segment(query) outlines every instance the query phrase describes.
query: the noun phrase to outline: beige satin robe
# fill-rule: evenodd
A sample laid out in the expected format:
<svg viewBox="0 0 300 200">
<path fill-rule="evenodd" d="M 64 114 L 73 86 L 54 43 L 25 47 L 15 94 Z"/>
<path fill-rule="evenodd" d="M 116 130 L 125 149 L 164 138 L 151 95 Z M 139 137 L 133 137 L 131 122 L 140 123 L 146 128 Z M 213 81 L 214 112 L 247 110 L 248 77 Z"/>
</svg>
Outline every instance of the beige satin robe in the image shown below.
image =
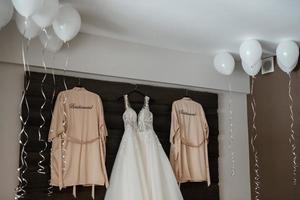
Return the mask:
<svg viewBox="0 0 300 200">
<path fill-rule="evenodd" d="M 64 187 L 77 185 L 92 186 L 92 195 L 94 198 L 94 185 L 104 185 L 108 186 L 108 181 L 105 163 L 106 148 L 105 144 L 107 133 L 104 117 L 102 102 L 99 96 L 82 88 L 75 87 L 73 89 L 60 92 L 57 98 L 52 118 L 48 140 L 52 141 L 51 158 L 51 185 L 60 187 L 60 189 Z M 73 191 L 74 196 L 76 196 L 76 189 L 74 186 Z"/>
<path fill-rule="evenodd" d="M 210 177 L 208 157 L 208 147 L 207 149 L 209 131 L 208 126 L 204 112 L 202 106 L 198 103 L 189 98 L 185 98 L 175 101 L 172 106 L 171 123 L 170 140 L 171 144 L 170 157 L 170 161 L 178 182 L 180 183 L 189 182 L 198 182 L 207 181 L 207 184 L 210 185 Z"/>
</svg>

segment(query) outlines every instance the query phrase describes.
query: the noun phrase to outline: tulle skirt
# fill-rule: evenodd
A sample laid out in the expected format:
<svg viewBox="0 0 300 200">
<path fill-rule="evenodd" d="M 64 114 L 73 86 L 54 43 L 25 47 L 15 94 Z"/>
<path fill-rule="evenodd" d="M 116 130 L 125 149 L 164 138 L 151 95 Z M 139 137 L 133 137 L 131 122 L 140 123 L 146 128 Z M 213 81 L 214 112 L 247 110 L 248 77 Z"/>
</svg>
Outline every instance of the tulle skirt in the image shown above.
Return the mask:
<svg viewBox="0 0 300 200">
<path fill-rule="evenodd" d="M 140 142 L 143 147 L 143 154 L 146 159 L 144 161 L 144 167 L 145 167 L 147 183 L 152 190 L 149 190 L 150 200 L 183 200 L 183 198 L 179 187 L 168 158 L 166 155 L 158 138 L 153 130 L 149 129 L 140 133 Z"/>
<path fill-rule="evenodd" d="M 110 178 L 110 184 L 108 188 L 105 196 L 105 200 L 150 200 L 149 197 L 147 188 L 148 188 L 146 181 L 144 169 L 143 170 L 144 165 L 142 160 L 142 156 L 140 150 L 140 146 L 139 139 L 137 135 L 133 129 L 125 130 L 115 161 Z"/>
<path fill-rule="evenodd" d="M 122 139 L 112 172 L 110 180 L 110 185 L 106 193 L 105 200 L 183 200 L 183 198 L 178 185 L 169 161 L 156 135 L 153 130 L 149 130 L 137 133 L 125 131 L 124 135 Z"/>
</svg>

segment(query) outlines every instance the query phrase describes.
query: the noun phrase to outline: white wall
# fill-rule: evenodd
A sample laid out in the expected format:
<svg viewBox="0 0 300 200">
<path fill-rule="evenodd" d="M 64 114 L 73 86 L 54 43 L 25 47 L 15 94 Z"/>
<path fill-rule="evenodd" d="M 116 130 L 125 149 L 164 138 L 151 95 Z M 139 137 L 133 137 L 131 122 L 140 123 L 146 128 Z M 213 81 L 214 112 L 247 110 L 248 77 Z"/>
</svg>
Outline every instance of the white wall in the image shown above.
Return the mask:
<svg viewBox="0 0 300 200">
<path fill-rule="evenodd" d="M 249 153 L 248 132 L 247 109 L 247 98 L 246 94 L 222 92 L 219 95 L 219 108 L 218 112 L 219 116 L 219 128 L 220 132 L 219 139 L 219 148 L 220 153 L 219 162 L 220 167 L 219 168 L 220 188 L 221 200 L 251 200 L 250 181 L 250 172 Z M 231 105 L 232 115 L 232 126 L 233 124 L 232 133 L 233 137 L 232 142 L 232 149 L 229 148 L 230 142 L 230 111 L 229 106 L 230 100 L 232 101 Z M 235 154 L 234 158 L 235 166 L 235 175 L 233 176 L 231 175 L 232 161 L 231 154 L 233 151 Z"/>
<path fill-rule="evenodd" d="M 23 87 L 23 71 L 21 67 L 17 65 L 4 63 L 0 63 L 0 128 L 0 164 L 0 200 L 6 200 L 13 199 L 14 192 L 17 182 L 18 154 L 19 152 L 18 136 L 20 129 L 19 110 L 20 112 L 19 105 L 22 91 Z"/>
<path fill-rule="evenodd" d="M 71 41 L 71 48 L 68 50 L 65 48 L 56 55 L 54 67 L 62 69 L 64 67 L 66 56 L 69 55 L 70 59 L 68 70 L 118 77 L 130 78 L 135 79 L 192 86 L 209 89 L 226 90 L 228 89 L 227 83 L 228 77 L 221 75 L 214 70 L 213 65 L 213 58 L 209 59 L 211 62 L 207 63 L 200 59 L 200 54 L 184 52 L 121 41 L 100 36 L 93 36 L 85 34 L 79 34 L 75 39 Z M 0 42 L 1 46 L 0 53 L 0 61 L 12 63 L 22 63 L 21 54 L 21 37 L 13 21 L 11 24 L 0 31 Z M 232 90 L 245 93 L 249 93 L 249 79 L 242 69 L 237 67 L 235 71 L 230 77 L 232 84 Z M 34 39 L 31 43 L 29 57 L 28 61 L 33 65 L 41 66 L 42 62 L 41 46 L 38 39 Z M 207 53 L 203 52 L 204 56 Z"/>
</svg>

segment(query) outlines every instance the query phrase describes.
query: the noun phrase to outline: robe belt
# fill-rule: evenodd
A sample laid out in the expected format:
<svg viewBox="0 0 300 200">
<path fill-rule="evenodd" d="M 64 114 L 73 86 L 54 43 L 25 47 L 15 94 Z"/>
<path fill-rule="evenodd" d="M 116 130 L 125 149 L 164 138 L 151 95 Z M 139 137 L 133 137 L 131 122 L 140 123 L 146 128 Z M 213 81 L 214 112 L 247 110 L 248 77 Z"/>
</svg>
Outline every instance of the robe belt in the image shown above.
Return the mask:
<svg viewBox="0 0 300 200">
<path fill-rule="evenodd" d="M 93 139 L 85 141 L 83 141 L 79 139 L 69 136 L 67 136 L 67 140 L 74 143 L 81 144 L 87 144 L 92 143 L 100 139 L 100 137 L 99 136 Z"/>
<path fill-rule="evenodd" d="M 181 144 L 186 145 L 184 146 L 195 147 L 200 147 L 203 143 L 207 141 L 207 138 L 204 139 L 201 143 L 197 144 L 193 144 L 189 142 L 186 141 L 185 138 L 181 137 Z"/>
</svg>

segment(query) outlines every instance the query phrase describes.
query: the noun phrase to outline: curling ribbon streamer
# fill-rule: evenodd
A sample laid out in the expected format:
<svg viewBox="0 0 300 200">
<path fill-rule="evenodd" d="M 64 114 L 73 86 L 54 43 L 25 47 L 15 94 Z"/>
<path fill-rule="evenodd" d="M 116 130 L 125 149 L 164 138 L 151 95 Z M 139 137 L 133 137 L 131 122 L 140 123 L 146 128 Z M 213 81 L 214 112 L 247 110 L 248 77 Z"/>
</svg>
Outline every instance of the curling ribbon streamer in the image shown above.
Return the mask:
<svg viewBox="0 0 300 200">
<path fill-rule="evenodd" d="M 46 174 L 45 168 L 43 165 L 45 158 L 44 154 L 47 148 L 48 144 L 46 140 L 42 138 L 42 134 L 41 131 L 43 130 L 45 123 L 45 118 L 42 113 L 45 106 L 47 102 L 47 99 L 43 89 L 45 80 L 47 76 L 47 68 L 45 60 L 45 51 L 47 47 L 47 42 L 48 44 L 47 40 L 45 44 L 43 47 L 42 51 L 42 55 L 43 61 L 42 59 L 42 64 L 44 68 L 44 75 L 41 82 L 41 93 L 44 101 L 40 108 L 40 116 L 42 120 L 42 124 L 39 127 L 38 131 L 39 141 L 44 143 L 44 148 L 39 152 L 39 156 L 42 158 L 38 163 L 38 168 L 39 166 L 38 173 L 41 174 Z M 46 29 L 43 29 L 43 32 L 45 32 L 47 38 L 49 37 L 47 32 Z"/>
<path fill-rule="evenodd" d="M 66 170 L 66 166 L 67 164 L 65 159 L 66 155 L 66 138 L 67 120 L 67 114 L 65 110 L 66 106 L 67 100 L 66 96 L 64 96 L 63 105 L 63 113 L 64 117 L 63 124 L 64 130 L 62 134 L 62 157 L 63 165 L 62 170 L 63 168 L 63 174 L 64 174 Z M 66 91 L 68 89 L 67 87 L 66 80 L 65 76 L 67 68 L 69 64 L 69 62 L 70 56 L 68 52 L 67 57 L 65 62 L 64 71 L 63 83 Z M 67 49 L 69 52 L 70 45 L 68 41 L 67 44 Z"/>
<path fill-rule="evenodd" d="M 259 157 L 257 149 L 255 147 L 255 142 L 257 138 L 258 134 L 257 135 L 256 120 L 256 103 L 255 98 L 253 93 L 254 89 L 254 84 L 256 77 L 254 76 L 252 77 L 251 90 L 251 106 L 253 114 L 252 122 L 253 134 L 251 138 L 251 143 L 253 152 L 254 160 L 254 184 L 255 200 L 259 200 L 261 195 L 260 192 L 261 188 L 260 187 L 261 184 L 260 179 L 260 168 Z"/>
<path fill-rule="evenodd" d="M 17 200 L 24 197 L 26 193 L 25 189 L 28 183 L 28 182 L 24 176 L 25 172 L 27 171 L 28 167 L 26 159 L 28 154 L 27 153 L 25 149 L 26 146 L 28 142 L 28 134 L 26 131 L 26 126 L 29 119 L 29 116 L 30 110 L 26 95 L 30 85 L 30 68 L 26 61 L 27 53 L 29 48 L 30 42 L 30 40 L 27 40 L 27 44 L 25 49 L 24 44 L 24 39 L 22 39 L 22 57 L 24 74 L 25 82 L 26 82 L 24 90 L 22 93 L 21 100 L 19 105 L 20 109 L 19 118 L 21 122 L 21 129 L 18 136 L 19 138 L 19 143 L 21 147 L 20 155 L 20 159 L 21 163 L 18 169 L 17 168 L 18 176 L 18 186 L 17 186 L 15 195 L 14 199 Z M 25 119 L 24 120 L 23 115 L 22 108 L 24 103 L 25 103 L 27 115 Z M 25 35 L 25 30 L 24 33 Z"/>
<path fill-rule="evenodd" d="M 291 152 L 292 162 L 291 162 L 293 170 L 292 171 L 292 179 L 293 185 L 297 185 L 297 161 L 296 144 L 294 126 L 294 120 L 293 103 L 293 99 L 291 90 L 292 88 L 291 84 L 292 80 L 290 72 L 289 74 L 288 92 L 290 102 L 289 106 L 290 112 L 290 133 L 289 142 L 291 146 Z"/>
<path fill-rule="evenodd" d="M 233 150 L 234 137 L 233 132 L 233 119 L 232 102 L 232 91 L 231 84 L 229 81 L 229 103 L 228 107 L 229 111 L 229 143 L 228 148 L 230 152 L 231 156 L 231 176 L 235 176 L 236 172 L 235 161 L 235 152 Z"/>
<path fill-rule="evenodd" d="M 53 109 L 54 103 L 55 105 L 54 99 L 55 101 L 56 89 L 56 80 L 54 72 L 54 70 L 52 67 L 52 73 L 53 87 L 53 91 L 51 101 L 51 106 Z M 53 187 L 50 183 L 51 180 L 50 179 L 49 181 L 48 194 L 46 195 L 51 196 L 53 193 Z M 54 62 L 54 57 L 55 57 L 53 54 L 52 61 L 52 65 Z M 51 111 L 51 117 L 53 114 L 53 110 L 52 108 Z M 52 169 L 52 167 L 50 164 L 50 169 Z M 52 148 L 51 151 L 52 153 Z M 51 177 L 49 178 L 51 179 Z"/>
<path fill-rule="evenodd" d="M 65 89 L 66 91 L 68 89 L 67 86 L 65 78 L 67 68 L 69 64 L 69 61 L 70 57 L 69 52 L 68 52 L 65 63 L 63 71 L 64 71 L 64 76 L 63 81 Z M 69 51 L 70 46 L 69 42 L 65 43 L 67 44 L 67 51 Z"/>
<path fill-rule="evenodd" d="M 52 71 L 53 88 L 53 91 L 51 99 L 51 106 L 53 107 L 55 103 L 54 100 L 55 100 L 56 92 L 56 80 L 55 75 L 53 67 L 51 71 Z M 51 116 L 53 113 L 53 109 L 51 109 Z M 54 57 L 53 55 L 53 59 L 54 61 Z"/>
</svg>

